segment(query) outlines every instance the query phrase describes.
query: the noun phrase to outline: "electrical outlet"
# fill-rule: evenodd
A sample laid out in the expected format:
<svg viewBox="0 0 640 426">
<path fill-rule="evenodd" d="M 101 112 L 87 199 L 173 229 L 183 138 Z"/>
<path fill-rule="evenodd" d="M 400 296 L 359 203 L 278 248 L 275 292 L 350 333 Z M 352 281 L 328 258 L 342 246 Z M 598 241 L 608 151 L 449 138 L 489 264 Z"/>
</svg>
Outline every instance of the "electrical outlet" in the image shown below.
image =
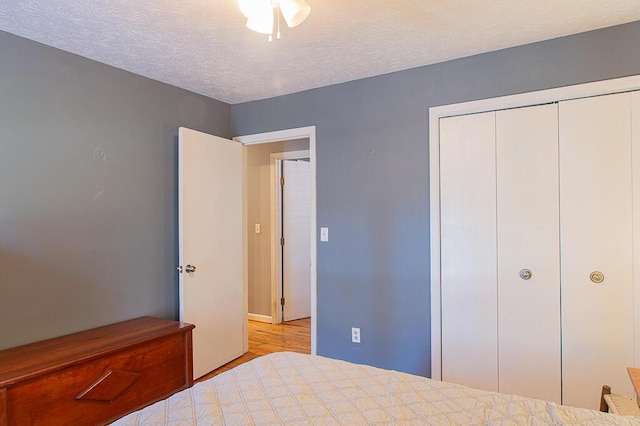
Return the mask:
<svg viewBox="0 0 640 426">
<path fill-rule="evenodd" d="M 261 228 L 260 224 L 255 224 L 255 232 L 256 234 L 260 234 L 261 232 Z"/>
<path fill-rule="evenodd" d="M 360 328 L 353 327 L 352 330 L 352 342 L 355 343 L 360 343 Z"/>
</svg>

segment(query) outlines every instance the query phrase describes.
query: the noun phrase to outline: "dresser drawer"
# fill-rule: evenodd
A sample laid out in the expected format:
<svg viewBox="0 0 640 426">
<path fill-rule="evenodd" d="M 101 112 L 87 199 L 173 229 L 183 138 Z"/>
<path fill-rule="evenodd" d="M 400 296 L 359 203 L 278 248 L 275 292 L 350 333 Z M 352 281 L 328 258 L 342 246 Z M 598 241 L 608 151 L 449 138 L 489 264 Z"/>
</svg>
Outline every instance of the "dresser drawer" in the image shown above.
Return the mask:
<svg viewBox="0 0 640 426">
<path fill-rule="evenodd" d="M 108 423 L 130 412 L 166 397 L 191 385 L 190 359 L 191 331 L 165 335 L 120 349 L 116 348 L 109 353 L 10 385 L 0 390 L 0 425 L 4 422 L 8 425 L 95 425 Z M 64 351 L 64 346 L 56 350 Z"/>
</svg>

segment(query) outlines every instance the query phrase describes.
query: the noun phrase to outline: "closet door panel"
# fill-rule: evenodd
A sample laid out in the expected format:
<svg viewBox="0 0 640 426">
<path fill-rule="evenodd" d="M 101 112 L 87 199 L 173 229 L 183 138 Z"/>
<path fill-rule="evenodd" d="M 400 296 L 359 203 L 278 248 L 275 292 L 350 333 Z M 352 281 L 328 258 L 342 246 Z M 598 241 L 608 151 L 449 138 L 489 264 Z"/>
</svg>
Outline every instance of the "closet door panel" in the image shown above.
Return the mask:
<svg viewBox="0 0 640 426">
<path fill-rule="evenodd" d="M 560 264 L 559 243 L 558 132 L 557 104 L 546 105 L 500 111 L 496 112 L 498 277 L 499 392 L 561 402 Z M 527 280 L 527 271 L 532 273 Z"/>
<path fill-rule="evenodd" d="M 560 169 L 562 313 L 563 339 L 563 404 L 597 409 L 601 386 L 608 383 L 618 393 L 634 394 L 625 368 L 633 364 L 633 338 L 632 213 L 632 194 L 630 94 L 625 93 L 561 102 L 559 106 L 560 138 Z M 604 282 L 595 283 L 589 278 L 593 272 L 602 272 Z"/>
<path fill-rule="evenodd" d="M 494 391 L 498 391 L 497 360 L 496 196 L 495 174 L 495 112 L 440 119 L 441 223 L 441 291 L 442 313 L 442 376 L 443 380 Z"/>
</svg>

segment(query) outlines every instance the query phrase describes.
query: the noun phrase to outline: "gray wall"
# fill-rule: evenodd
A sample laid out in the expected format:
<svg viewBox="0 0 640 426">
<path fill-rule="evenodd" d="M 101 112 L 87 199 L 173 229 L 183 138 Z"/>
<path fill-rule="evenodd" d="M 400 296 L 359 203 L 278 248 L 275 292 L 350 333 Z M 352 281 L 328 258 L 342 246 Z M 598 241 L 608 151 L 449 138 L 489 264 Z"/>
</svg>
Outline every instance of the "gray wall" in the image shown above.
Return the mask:
<svg viewBox="0 0 640 426">
<path fill-rule="evenodd" d="M 318 226 L 330 227 L 330 242 L 318 244 L 318 354 L 430 376 L 430 320 L 428 107 L 562 86 L 640 73 L 640 21 L 625 25 L 342 84 L 267 100 L 234 105 L 232 111 L 234 134 L 248 134 L 311 125 L 317 125 L 317 190 Z M 362 344 L 350 343 L 351 326 L 361 327 Z"/>
<path fill-rule="evenodd" d="M 5 33 L 0 31 L 0 349 L 143 315 L 153 315 L 168 318 L 176 318 L 177 127 L 184 126 L 225 137 L 231 137 L 229 105 Z"/>
<path fill-rule="evenodd" d="M 303 139 L 255 145 L 247 147 L 247 179 L 248 197 L 247 214 L 249 227 L 248 234 L 248 313 L 271 316 L 271 191 L 270 154 L 272 153 L 296 151 L 309 149 L 309 139 Z M 261 224 L 261 234 L 254 234 L 254 224 Z"/>
</svg>

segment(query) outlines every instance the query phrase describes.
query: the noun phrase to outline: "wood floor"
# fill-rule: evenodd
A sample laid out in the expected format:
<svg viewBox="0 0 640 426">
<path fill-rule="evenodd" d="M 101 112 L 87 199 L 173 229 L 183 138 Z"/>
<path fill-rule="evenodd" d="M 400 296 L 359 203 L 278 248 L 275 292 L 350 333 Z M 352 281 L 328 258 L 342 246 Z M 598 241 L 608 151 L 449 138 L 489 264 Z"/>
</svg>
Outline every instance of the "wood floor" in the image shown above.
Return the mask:
<svg viewBox="0 0 640 426">
<path fill-rule="evenodd" d="M 249 351 L 239 358 L 230 362 L 208 374 L 194 381 L 199 382 L 215 376 L 230 369 L 260 356 L 275 352 L 288 351 L 309 354 L 311 345 L 310 324 L 310 318 L 307 318 L 275 325 L 254 321 L 248 321 L 248 329 Z"/>
</svg>

